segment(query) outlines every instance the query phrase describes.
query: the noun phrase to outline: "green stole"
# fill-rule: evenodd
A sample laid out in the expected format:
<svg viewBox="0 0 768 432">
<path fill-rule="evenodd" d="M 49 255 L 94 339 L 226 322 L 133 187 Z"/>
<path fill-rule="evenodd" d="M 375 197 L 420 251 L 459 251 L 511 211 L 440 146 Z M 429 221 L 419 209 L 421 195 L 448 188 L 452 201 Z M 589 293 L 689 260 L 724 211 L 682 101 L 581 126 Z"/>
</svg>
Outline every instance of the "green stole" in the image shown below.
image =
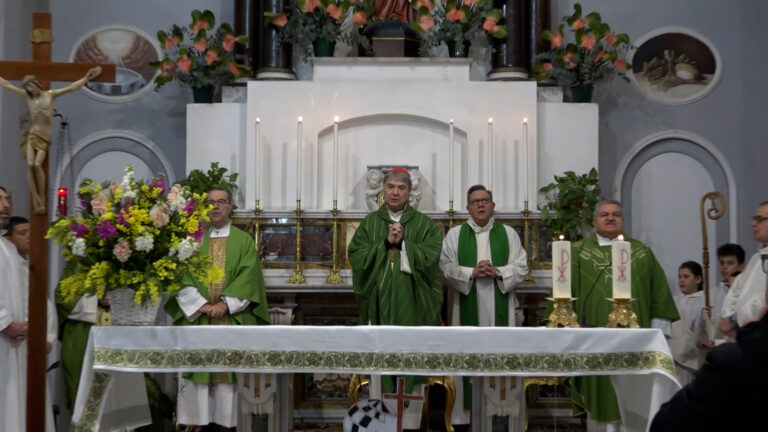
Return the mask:
<svg viewBox="0 0 768 432">
<path fill-rule="evenodd" d="M 490 231 L 489 238 L 491 253 L 491 262 L 494 267 L 499 267 L 507 264 L 509 256 L 509 246 L 507 233 L 503 225 L 495 221 Z M 458 247 L 458 261 L 460 266 L 474 268 L 477 264 L 477 244 L 474 230 L 466 222 L 460 229 Z M 468 294 L 460 296 L 460 326 L 478 326 L 479 321 L 478 316 L 476 281 L 473 282 Z M 509 321 L 508 310 L 508 297 L 501 292 L 497 282 L 494 278 L 494 286 L 495 326 L 508 326 Z M 463 377 L 464 393 L 464 409 L 470 409 L 472 397 L 469 377 Z"/>
</svg>

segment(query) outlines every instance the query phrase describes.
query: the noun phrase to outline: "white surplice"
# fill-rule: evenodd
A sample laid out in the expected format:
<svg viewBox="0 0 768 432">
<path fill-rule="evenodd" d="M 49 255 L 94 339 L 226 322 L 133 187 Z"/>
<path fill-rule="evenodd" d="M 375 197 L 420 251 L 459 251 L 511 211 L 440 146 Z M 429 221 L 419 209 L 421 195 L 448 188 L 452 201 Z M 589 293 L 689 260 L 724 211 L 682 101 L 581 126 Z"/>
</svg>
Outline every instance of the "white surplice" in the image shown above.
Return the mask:
<svg viewBox="0 0 768 432">
<path fill-rule="evenodd" d="M 723 318 L 735 315 L 739 326 L 744 326 L 750 319 L 757 318 L 765 304 L 766 274 L 763 270 L 763 266 L 762 255 L 768 254 L 768 246 L 762 245 L 760 250 L 753 254 L 748 263 L 744 271 L 735 280 L 732 287 L 728 292 L 722 305 L 721 314 Z"/>
<path fill-rule="evenodd" d="M 674 298 L 681 319 L 672 323 L 671 330 L 671 336 L 668 341 L 674 358 L 680 382 L 685 385 L 692 381 L 695 373 L 699 366 L 699 349 L 696 343 L 706 339 L 702 317 L 702 310 L 705 305 L 704 291 L 697 291 L 688 295 L 679 295 Z"/>
<path fill-rule="evenodd" d="M 448 297 L 449 319 L 452 326 L 460 326 L 460 296 L 468 294 L 474 281 L 476 283 L 478 310 L 478 324 L 482 327 L 495 327 L 495 306 L 494 281 L 488 278 L 472 280 L 473 267 L 460 266 L 457 260 L 461 225 L 452 228 L 447 234 L 444 240 L 440 260 L 440 266 L 449 288 Z M 527 255 L 518 235 L 510 226 L 503 225 L 507 235 L 509 252 L 508 262 L 504 265 L 497 267 L 497 282 L 502 293 L 508 296 L 508 326 L 515 326 L 517 301 L 513 288 L 522 281 L 527 273 Z M 485 423 L 489 423 L 491 416 L 495 415 L 515 417 L 519 415 L 519 401 L 522 385 L 519 379 L 511 378 L 494 378 L 494 388 L 490 387 L 490 379 L 484 379 L 482 404 L 487 419 Z M 477 261 L 491 260 L 490 231 L 494 223 L 494 217 L 483 227 L 479 227 L 470 217 L 468 224 L 475 233 L 477 249 Z M 469 424 L 471 419 L 470 410 L 463 408 L 464 390 L 461 377 L 454 377 L 456 388 L 456 401 L 452 414 L 452 424 Z M 503 387 L 505 391 L 499 391 Z"/>
<path fill-rule="evenodd" d="M 27 341 L 14 341 L 0 331 L 0 392 L 0 429 L 4 431 L 24 431 L 26 419 Z M 18 255 L 15 245 L 0 236 L 0 330 L 7 328 L 13 322 L 24 322 L 28 320 L 28 269 L 24 260 Z M 47 333 L 46 340 L 52 343 L 56 338 L 56 320 L 50 301 L 48 301 Z M 50 391 L 46 386 L 46 406 L 45 411 L 47 431 L 54 431 Z"/>
</svg>

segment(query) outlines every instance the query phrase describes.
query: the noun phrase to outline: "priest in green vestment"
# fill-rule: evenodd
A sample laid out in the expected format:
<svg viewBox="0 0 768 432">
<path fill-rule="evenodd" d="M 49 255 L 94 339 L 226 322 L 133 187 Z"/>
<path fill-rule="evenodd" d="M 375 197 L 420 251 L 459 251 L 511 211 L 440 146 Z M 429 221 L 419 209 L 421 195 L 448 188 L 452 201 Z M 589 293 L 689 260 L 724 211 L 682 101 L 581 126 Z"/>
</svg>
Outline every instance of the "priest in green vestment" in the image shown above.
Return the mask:
<svg viewBox="0 0 768 432">
<path fill-rule="evenodd" d="M 491 191 L 480 185 L 469 187 L 467 194 L 467 208 L 470 218 L 467 222 L 451 229 L 443 242 L 440 264 L 449 289 L 448 296 L 450 324 L 456 326 L 515 326 L 515 312 L 518 304 L 514 289 L 524 278 L 528 271 L 526 252 L 516 231 L 507 225 L 494 220 L 495 205 Z M 482 421 L 493 416 L 518 416 L 522 384 L 519 379 L 511 377 L 483 379 L 482 392 L 472 393 L 468 376 L 456 382 L 457 401 L 452 413 L 452 424 L 471 424 L 471 420 L 481 421 L 479 411 L 470 415 L 471 401 L 477 398 L 486 414 Z M 507 392 L 506 398 L 494 397 L 502 392 L 502 388 Z M 491 380 L 495 386 L 491 390 Z"/>
<path fill-rule="evenodd" d="M 611 244 L 623 231 L 624 220 L 621 202 L 614 200 L 607 200 L 597 204 L 594 221 L 596 234 L 572 244 L 572 296 L 577 298 L 573 306 L 583 326 L 604 327 L 614 304 L 605 299 L 612 298 L 612 265 Z M 631 306 L 637 317 L 639 326 L 645 328 L 659 328 L 669 337 L 671 322 L 678 320 L 679 316 L 663 270 L 649 247 L 642 242 L 624 237 L 631 245 L 631 295 L 633 299 Z M 598 423 L 619 423 L 621 419 L 615 394 L 609 376 L 584 376 L 571 378 L 571 392 L 577 414 L 588 413 L 590 421 Z"/>
<path fill-rule="evenodd" d="M 202 284 L 195 280 L 186 280 L 178 294 L 168 299 L 165 308 L 173 319 L 175 325 L 261 325 L 270 323 L 264 281 L 258 256 L 252 236 L 231 224 L 232 196 L 228 190 L 214 188 L 208 193 L 207 202 L 214 206 L 210 213 L 211 226 L 207 229 L 199 253 L 211 255 L 212 264 L 224 270 L 223 280 L 209 284 Z M 236 426 L 237 416 L 235 377 L 233 373 L 195 373 L 183 373 L 179 383 L 177 415 L 179 424 L 204 426 L 215 424 L 228 428 Z"/>
<path fill-rule="evenodd" d="M 349 259 L 353 270 L 353 287 L 359 309 L 359 324 L 418 326 L 435 325 L 439 323 L 443 297 L 439 260 L 443 235 L 439 227 L 425 215 L 415 210 L 408 204 L 411 182 L 409 173 L 401 168 L 392 168 L 384 177 L 384 205 L 364 219 L 355 233 L 348 248 Z M 394 378 L 385 376 L 381 382 L 382 392 L 389 393 L 395 391 Z M 410 392 L 415 382 L 424 382 L 421 378 L 406 377 L 406 391 Z"/>
</svg>

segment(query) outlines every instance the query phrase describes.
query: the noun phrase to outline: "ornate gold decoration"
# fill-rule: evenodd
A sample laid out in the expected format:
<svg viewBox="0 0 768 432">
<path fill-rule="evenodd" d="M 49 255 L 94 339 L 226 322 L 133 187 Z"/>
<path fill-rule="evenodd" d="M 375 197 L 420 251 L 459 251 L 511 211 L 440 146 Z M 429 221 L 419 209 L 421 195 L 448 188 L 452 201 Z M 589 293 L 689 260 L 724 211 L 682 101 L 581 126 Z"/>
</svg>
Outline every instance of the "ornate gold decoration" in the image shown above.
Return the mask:
<svg viewBox="0 0 768 432">
<path fill-rule="evenodd" d="M 705 306 L 710 307 L 709 275 L 709 263 L 710 259 L 708 245 L 708 237 L 707 232 L 706 219 L 717 220 L 721 218 L 724 214 L 726 209 L 726 204 L 724 196 L 720 193 L 715 191 L 706 193 L 701 199 L 700 206 L 700 210 L 702 233 L 703 248 L 702 252 L 703 270 L 703 277 L 705 297 Z M 705 203 L 708 198 L 711 202 L 711 207 L 705 213 Z"/>
<path fill-rule="evenodd" d="M 528 272 L 525 277 L 521 283 L 521 285 L 536 285 L 536 281 L 532 274 L 532 267 L 531 246 L 532 242 L 530 237 L 529 222 L 530 213 L 527 199 L 524 202 L 523 217 L 524 215 L 524 234 L 525 248 L 527 256 L 528 264 Z"/>
<path fill-rule="evenodd" d="M 636 314 L 632 310 L 630 306 L 632 299 L 620 298 L 610 298 L 606 300 L 613 302 L 614 304 L 613 310 L 609 313 L 608 320 L 606 327 L 611 328 L 639 328 Z"/>
<path fill-rule="evenodd" d="M 343 279 L 340 274 L 338 263 L 338 232 L 337 228 L 338 224 L 338 217 L 337 200 L 333 200 L 333 208 L 332 212 L 333 216 L 332 241 L 332 268 L 326 282 L 329 284 L 343 284 Z"/>
<path fill-rule="evenodd" d="M 454 222 L 454 218 L 455 212 L 453 206 L 453 200 L 450 200 L 449 203 L 448 215 L 449 217 L 449 229 L 453 227 Z"/>
<path fill-rule="evenodd" d="M 294 284 L 302 284 L 307 283 L 303 274 L 303 269 L 301 261 L 301 212 L 302 214 L 301 205 L 301 200 L 296 200 L 296 218 L 297 216 L 296 227 L 296 265 L 292 275 L 289 280 L 289 283 Z"/>
<path fill-rule="evenodd" d="M 554 307 L 548 319 L 547 327 L 552 328 L 579 328 L 578 317 L 576 313 L 572 310 L 571 303 L 575 298 L 566 297 L 568 298 L 547 298 L 554 302 Z"/>
<path fill-rule="evenodd" d="M 369 378 L 363 375 L 355 374 L 350 378 L 349 391 L 349 397 L 350 405 L 353 405 L 357 403 L 359 398 L 359 391 L 365 386 L 369 384 Z"/>
<path fill-rule="evenodd" d="M 427 382 L 425 386 L 425 401 L 423 405 L 423 418 L 428 418 L 429 402 L 429 387 L 435 385 L 439 385 L 445 388 L 446 394 L 446 400 L 444 416 L 444 421 L 446 429 L 446 432 L 453 432 L 454 430 L 451 424 L 451 417 L 455 402 L 456 394 L 455 382 L 452 376 L 431 376 L 427 378 Z"/>
<path fill-rule="evenodd" d="M 30 33 L 30 39 L 32 43 L 49 43 L 53 41 L 52 33 L 51 29 L 33 29 Z"/>
</svg>

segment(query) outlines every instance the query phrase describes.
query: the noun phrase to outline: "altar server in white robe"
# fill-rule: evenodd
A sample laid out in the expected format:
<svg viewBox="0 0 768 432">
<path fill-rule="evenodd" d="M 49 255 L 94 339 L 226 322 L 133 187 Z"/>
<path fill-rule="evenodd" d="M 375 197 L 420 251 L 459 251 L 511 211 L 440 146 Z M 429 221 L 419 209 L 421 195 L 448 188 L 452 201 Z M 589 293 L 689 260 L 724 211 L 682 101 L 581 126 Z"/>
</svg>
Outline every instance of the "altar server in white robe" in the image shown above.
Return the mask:
<svg viewBox="0 0 768 432">
<path fill-rule="evenodd" d="M 0 431 L 24 431 L 26 419 L 27 338 L 28 334 L 28 270 L 15 245 L 5 237 L 6 229 L 11 210 L 10 196 L 4 188 L 0 187 Z M 46 339 L 50 344 L 56 339 L 56 328 L 51 306 L 49 301 Z M 46 431 L 54 431 L 50 392 L 46 387 Z"/>
<path fill-rule="evenodd" d="M 471 217 L 466 223 L 451 229 L 444 239 L 440 262 L 440 266 L 449 288 L 448 299 L 450 325 L 489 326 L 515 326 L 517 301 L 513 287 L 522 281 L 528 270 L 527 255 L 518 235 L 512 228 L 495 221 L 493 216 L 495 207 L 491 192 L 481 185 L 474 185 L 467 192 L 467 210 Z M 514 430 L 523 390 L 521 380 L 513 378 L 483 379 L 482 387 L 474 384 L 473 390 L 482 388 L 482 395 L 473 394 L 474 406 L 481 406 L 484 413 L 475 413 L 475 418 L 482 414 L 486 431 L 491 429 L 492 416 L 510 416 L 510 430 Z M 467 378 L 461 380 L 456 378 L 456 402 L 452 414 L 452 424 L 470 424 L 470 397 L 465 395 L 470 388 Z"/>
</svg>

